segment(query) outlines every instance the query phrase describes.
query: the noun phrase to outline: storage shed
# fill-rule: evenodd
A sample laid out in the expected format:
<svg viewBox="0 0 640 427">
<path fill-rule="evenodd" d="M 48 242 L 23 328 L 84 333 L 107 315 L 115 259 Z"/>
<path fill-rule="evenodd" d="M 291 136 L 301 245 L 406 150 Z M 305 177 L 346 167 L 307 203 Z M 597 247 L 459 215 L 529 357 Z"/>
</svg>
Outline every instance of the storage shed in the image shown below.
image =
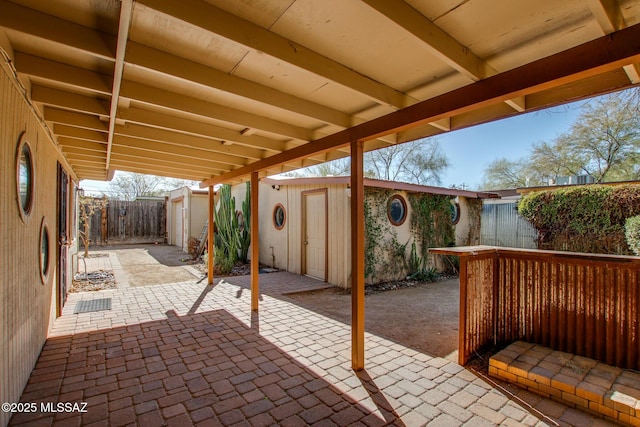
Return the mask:
<svg viewBox="0 0 640 427">
<path fill-rule="evenodd" d="M 351 191 L 348 177 L 310 177 L 283 179 L 264 178 L 260 181 L 259 204 L 260 263 L 297 274 L 303 274 L 348 289 L 351 281 L 350 202 Z M 369 216 L 383 219 L 376 236 L 368 236 L 376 241 L 377 250 L 369 256 L 369 262 L 373 264 L 367 278 L 368 284 L 403 278 L 408 274 L 406 262 L 394 262 L 392 252 L 403 251 L 405 259 L 409 257 L 412 245 L 416 240 L 411 218 L 414 213 L 409 199 L 411 194 L 427 194 L 435 196 L 443 196 L 451 201 L 450 225 L 453 229 L 451 245 L 479 244 L 480 198 L 497 197 L 492 194 L 371 179 L 365 179 L 366 203 L 369 207 Z M 242 184 L 232 187 L 232 196 L 236 198 L 236 203 L 244 198 L 246 186 Z M 442 264 L 435 265 L 432 259 L 428 264 L 442 269 Z M 474 211 L 471 205 L 478 206 Z"/>
<path fill-rule="evenodd" d="M 193 190 L 186 186 L 170 191 L 167 206 L 167 243 L 177 246 L 187 252 L 189 248 L 188 243 L 190 237 L 200 238 L 204 226 L 207 220 L 208 198 L 208 190 Z"/>
</svg>

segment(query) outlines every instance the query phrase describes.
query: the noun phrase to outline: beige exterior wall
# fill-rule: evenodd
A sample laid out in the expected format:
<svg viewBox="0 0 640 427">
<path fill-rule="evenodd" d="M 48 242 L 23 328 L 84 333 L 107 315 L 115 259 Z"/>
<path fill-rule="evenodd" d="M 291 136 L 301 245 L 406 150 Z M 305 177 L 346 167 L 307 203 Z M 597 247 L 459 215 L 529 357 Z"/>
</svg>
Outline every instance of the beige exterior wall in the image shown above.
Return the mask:
<svg viewBox="0 0 640 427">
<path fill-rule="evenodd" d="M 207 221 L 208 217 L 208 194 L 200 194 L 192 192 L 189 202 L 189 210 L 187 211 L 189 214 L 189 228 L 187 242 L 189 237 L 200 238 L 201 232 Z"/>
<path fill-rule="evenodd" d="M 0 366 L 0 402 L 18 402 L 21 394 L 47 337 L 50 326 L 56 314 L 57 248 L 57 210 L 56 199 L 57 161 L 66 164 L 37 117 L 25 100 L 12 74 L 3 61 L 0 70 L 0 234 L 1 238 L 0 259 Z M 20 136 L 24 131 L 34 156 L 35 185 L 31 212 L 25 222 L 21 219 L 17 202 L 16 175 L 16 151 Z M 49 274 L 48 280 L 43 284 L 40 275 L 40 230 L 43 217 L 48 224 L 50 241 Z M 0 412 L 0 425 L 6 425 L 10 414 Z M 71 242 L 70 252 L 75 252 L 76 242 Z M 70 278 L 71 268 L 70 255 L 68 265 Z"/>
<path fill-rule="evenodd" d="M 260 263 L 297 274 L 303 274 L 303 198 L 305 193 L 326 189 L 327 201 L 328 236 L 327 241 L 327 282 L 348 289 L 351 281 L 351 252 L 350 195 L 346 184 L 310 184 L 280 185 L 278 190 L 271 184 L 260 182 L 259 207 Z M 394 234 L 398 243 L 407 245 L 405 254 L 408 258 L 413 240 L 411 229 L 411 218 L 412 212 L 407 191 L 396 191 L 390 194 L 402 195 L 407 204 L 407 217 L 403 224 L 397 226 L 388 223 L 388 233 L 384 240 L 391 240 Z M 464 245 L 469 229 L 468 207 L 465 197 L 459 197 L 461 216 L 455 231 L 457 245 Z M 367 278 L 368 284 L 404 278 L 408 272 L 396 272 L 396 274 L 386 274 L 382 268 L 374 278 Z M 278 204 L 282 204 L 286 213 L 285 226 L 280 230 L 276 229 L 273 220 L 274 209 Z M 245 184 L 237 184 L 232 189 L 232 196 L 236 198 L 236 208 L 240 209 L 245 193 Z M 373 214 L 386 216 L 387 205 L 386 200 L 377 206 L 372 206 Z M 436 268 L 441 269 L 445 266 L 437 263 Z M 376 197 L 370 197 L 369 201 L 374 201 Z M 386 261 L 381 258 L 381 264 Z"/>
<path fill-rule="evenodd" d="M 458 202 L 460 209 L 460 217 L 459 221 L 456 225 L 455 230 L 456 246 L 462 246 L 466 245 L 469 235 L 471 224 L 469 212 L 469 206 L 468 199 L 464 197 L 457 197 L 456 200 Z"/>
<path fill-rule="evenodd" d="M 167 209 L 167 243 L 180 247 L 186 252 L 188 252 L 188 242 L 190 237 L 199 238 L 202 230 L 208 218 L 208 194 L 203 194 L 195 193 L 187 187 L 183 187 L 178 189 L 172 190 L 169 194 Z M 182 208 L 181 218 L 176 217 Z"/>
<path fill-rule="evenodd" d="M 167 231 L 168 235 L 167 241 L 170 245 L 174 245 L 182 248 L 186 250 L 187 249 L 184 237 L 186 228 L 186 215 L 184 215 L 185 210 L 181 212 L 182 209 L 186 208 L 186 201 L 189 197 L 189 192 L 187 187 L 172 190 L 169 194 L 167 206 Z"/>
<path fill-rule="evenodd" d="M 297 274 L 302 274 L 303 219 L 302 214 L 303 192 L 308 191 L 327 189 L 327 218 L 328 230 L 327 253 L 327 282 L 342 287 L 348 287 L 350 272 L 350 240 L 349 199 L 346 190 L 346 185 L 310 185 L 282 186 L 277 190 L 261 182 L 259 198 L 259 243 L 260 263 Z M 282 204 L 286 214 L 284 227 L 280 230 L 276 229 L 273 220 L 274 210 L 277 204 Z M 245 184 L 239 184 L 232 187 L 232 196 L 236 198 L 236 209 L 240 210 L 245 196 Z"/>
<path fill-rule="evenodd" d="M 303 221 L 302 208 L 304 192 L 323 189 L 327 189 L 327 225 L 328 229 L 327 254 L 327 282 L 342 287 L 348 287 L 350 272 L 350 207 L 345 185 L 308 185 L 282 186 L 280 192 L 286 191 L 286 204 L 283 203 L 287 213 L 287 223 L 285 228 L 287 232 L 288 256 L 288 271 L 301 275 L 303 271 Z M 269 231 L 275 231 L 272 220 L 275 203 L 271 203 L 269 210 Z"/>
</svg>

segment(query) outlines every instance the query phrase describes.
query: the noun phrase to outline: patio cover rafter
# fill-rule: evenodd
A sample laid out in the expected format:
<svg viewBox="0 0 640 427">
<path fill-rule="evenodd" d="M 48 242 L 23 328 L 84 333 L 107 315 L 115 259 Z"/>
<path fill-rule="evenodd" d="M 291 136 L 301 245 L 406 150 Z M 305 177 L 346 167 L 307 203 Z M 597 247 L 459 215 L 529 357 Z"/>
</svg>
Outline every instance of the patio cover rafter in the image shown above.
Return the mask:
<svg viewBox="0 0 640 427">
<path fill-rule="evenodd" d="M 161 0 L 137 0 L 146 6 L 216 34 L 254 51 L 267 54 L 340 84 L 366 96 L 375 102 L 400 108 L 418 101 L 405 94 L 351 70 L 342 64 L 315 52 L 295 42 L 207 3 L 195 0 L 186 0 L 178 3 Z"/>
<path fill-rule="evenodd" d="M 255 171 L 260 171 L 296 159 L 346 146 L 353 140 L 368 140 L 395 132 L 399 132 L 427 123 L 518 97 L 523 96 L 584 79 L 640 61 L 640 24 L 631 27 L 542 59 L 433 98 L 340 132 L 328 136 L 225 174 L 211 178 L 200 184 L 204 187 L 213 184 L 231 181 Z"/>
</svg>

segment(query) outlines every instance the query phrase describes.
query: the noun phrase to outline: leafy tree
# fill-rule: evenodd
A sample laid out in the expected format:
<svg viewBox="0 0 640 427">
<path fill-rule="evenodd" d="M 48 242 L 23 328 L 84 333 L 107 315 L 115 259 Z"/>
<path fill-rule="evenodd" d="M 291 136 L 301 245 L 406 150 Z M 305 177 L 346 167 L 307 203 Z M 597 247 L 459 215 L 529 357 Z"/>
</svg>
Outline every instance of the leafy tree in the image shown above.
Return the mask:
<svg viewBox="0 0 640 427">
<path fill-rule="evenodd" d="M 561 143 L 566 143 L 573 152 L 575 157 L 582 165 L 582 169 L 595 177 L 597 182 L 602 182 L 608 179 L 614 170 L 625 164 L 637 164 L 640 160 L 640 89 L 613 94 L 596 99 L 593 103 L 586 104 L 581 115 L 568 134 L 561 136 Z"/>
<path fill-rule="evenodd" d="M 164 192 L 176 188 L 193 185 L 194 181 L 174 179 L 152 175 L 123 172 L 117 172 L 114 178 L 109 184 L 109 191 L 114 198 L 130 201 L 142 196 L 155 196 L 160 195 Z"/>
<path fill-rule="evenodd" d="M 499 189 L 523 187 L 533 184 L 529 173 L 528 162 L 525 158 L 515 161 L 504 158 L 494 160 L 485 171 L 484 180 L 480 187 L 484 189 Z"/>
<path fill-rule="evenodd" d="M 365 169 L 364 175 L 368 177 L 392 181 L 401 181 L 422 184 L 441 184 L 440 176 L 450 164 L 442 152 L 436 139 L 432 138 L 395 145 L 364 153 Z M 350 158 L 346 157 L 285 174 L 291 177 L 318 176 L 350 176 Z"/>
<path fill-rule="evenodd" d="M 364 158 L 367 175 L 380 179 L 392 181 L 401 181 L 419 184 L 433 184 L 437 185 L 441 183 L 440 175 L 444 172 L 449 165 L 447 158 L 441 150 L 437 139 L 431 138 L 390 146 L 366 153 Z"/>
<path fill-rule="evenodd" d="M 298 177 L 319 176 L 323 177 L 330 176 L 350 176 L 350 157 L 345 157 L 320 164 L 285 173 L 284 175 L 290 177 Z"/>
<path fill-rule="evenodd" d="M 528 178 L 528 185 L 541 185 L 556 180 L 560 177 L 574 175 L 590 175 L 598 182 L 640 179 L 640 89 L 634 88 L 629 90 L 602 96 L 583 105 L 581 113 L 570 129 L 553 140 L 535 144 L 529 157 L 518 161 L 499 159 L 491 163 L 485 171 L 483 189 L 525 186 Z"/>
</svg>

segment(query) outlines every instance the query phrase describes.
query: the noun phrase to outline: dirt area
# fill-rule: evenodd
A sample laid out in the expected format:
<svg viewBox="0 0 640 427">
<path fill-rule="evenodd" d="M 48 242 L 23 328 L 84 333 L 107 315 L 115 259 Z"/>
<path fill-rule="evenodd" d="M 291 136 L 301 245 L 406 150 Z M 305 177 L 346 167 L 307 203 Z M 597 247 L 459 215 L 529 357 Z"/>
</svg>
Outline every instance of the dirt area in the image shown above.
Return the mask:
<svg viewBox="0 0 640 427">
<path fill-rule="evenodd" d="M 365 330 L 411 347 L 432 356 L 444 357 L 457 362 L 459 294 L 459 282 L 457 278 L 430 283 L 420 283 L 411 287 L 401 286 L 397 289 L 365 295 Z M 290 295 L 287 297 L 304 307 L 326 315 L 337 320 L 347 323 L 351 322 L 351 297 L 349 292 L 338 288 L 332 288 L 327 290 Z"/>
<path fill-rule="evenodd" d="M 194 270 L 190 271 L 184 267 L 194 263 L 190 256 L 177 247 L 160 244 L 143 244 L 139 245 L 125 245 L 103 246 L 92 248 L 90 252 L 94 256 L 102 254 L 115 254 L 119 265 L 110 266 L 121 271 L 128 286 L 132 287 L 181 282 L 193 280 L 197 277 L 198 272 Z M 119 282 L 118 287 L 122 287 Z"/>
</svg>

